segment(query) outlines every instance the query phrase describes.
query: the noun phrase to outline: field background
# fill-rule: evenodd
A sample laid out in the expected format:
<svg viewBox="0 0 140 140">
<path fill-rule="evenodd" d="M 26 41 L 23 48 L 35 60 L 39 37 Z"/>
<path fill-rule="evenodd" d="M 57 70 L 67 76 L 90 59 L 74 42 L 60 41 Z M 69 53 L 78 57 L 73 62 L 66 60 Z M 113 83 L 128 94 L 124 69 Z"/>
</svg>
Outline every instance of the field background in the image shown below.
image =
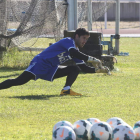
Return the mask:
<svg viewBox="0 0 140 140">
<path fill-rule="evenodd" d="M 133 127 L 134 123 L 140 120 L 140 110 L 139 106 L 140 100 L 140 56 L 140 38 L 120 38 L 120 52 L 129 52 L 129 56 L 116 56 L 118 62 L 115 66 L 115 70 L 113 71 L 111 76 L 103 74 L 80 74 L 77 79 L 71 88 L 75 91 L 83 94 L 83 97 L 69 97 L 71 96 L 63 97 L 59 96 L 61 90 L 65 82 L 65 78 L 58 79 L 53 82 L 44 81 L 44 80 L 31 81 L 27 84 L 17 87 L 13 87 L 9 89 L 5 90 L 0 90 L 0 140 L 52 140 L 52 131 L 53 127 L 57 122 L 62 120 L 66 120 L 72 123 L 80 119 L 97 118 L 104 121 L 112 117 L 118 117 L 123 119 L 127 123 Z M 32 52 L 20 52 L 16 49 L 10 49 L 4 56 L 3 60 L 0 63 L 0 83 L 8 78 L 15 78 L 22 73 L 36 53 Z M 46 46 L 54 40 L 39 39 L 36 45 L 41 47 Z"/>
</svg>

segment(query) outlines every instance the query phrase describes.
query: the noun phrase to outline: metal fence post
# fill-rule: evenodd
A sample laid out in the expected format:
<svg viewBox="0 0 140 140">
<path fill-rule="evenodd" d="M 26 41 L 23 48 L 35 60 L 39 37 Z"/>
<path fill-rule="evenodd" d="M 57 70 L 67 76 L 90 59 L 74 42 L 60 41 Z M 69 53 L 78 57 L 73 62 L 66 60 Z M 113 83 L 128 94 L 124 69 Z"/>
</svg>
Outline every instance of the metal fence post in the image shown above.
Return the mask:
<svg viewBox="0 0 140 140">
<path fill-rule="evenodd" d="M 119 35 L 120 21 L 120 0 L 116 0 L 116 19 L 115 32 L 116 37 L 115 40 L 115 45 L 114 52 L 115 54 L 119 54 Z M 118 36 L 118 37 L 117 38 L 117 36 Z"/>
</svg>

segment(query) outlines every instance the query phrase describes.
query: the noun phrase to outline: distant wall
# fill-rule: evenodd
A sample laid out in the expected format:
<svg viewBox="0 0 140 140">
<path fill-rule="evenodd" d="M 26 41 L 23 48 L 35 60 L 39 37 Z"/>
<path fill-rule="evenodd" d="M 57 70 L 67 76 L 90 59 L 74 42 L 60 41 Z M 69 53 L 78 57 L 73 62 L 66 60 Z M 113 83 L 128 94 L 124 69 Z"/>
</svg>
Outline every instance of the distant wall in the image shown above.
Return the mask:
<svg viewBox="0 0 140 140">
<path fill-rule="evenodd" d="M 140 13 L 140 4 L 138 3 L 120 3 L 120 20 L 125 21 L 139 21 Z M 108 9 L 107 14 L 107 19 L 110 20 L 115 20 L 116 6 L 116 4 L 112 4 L 114 5 Z M 100 19 L 99 17 L 99 20 L 104 20 L 104 16 L 103 15 Z"/>
</svg>

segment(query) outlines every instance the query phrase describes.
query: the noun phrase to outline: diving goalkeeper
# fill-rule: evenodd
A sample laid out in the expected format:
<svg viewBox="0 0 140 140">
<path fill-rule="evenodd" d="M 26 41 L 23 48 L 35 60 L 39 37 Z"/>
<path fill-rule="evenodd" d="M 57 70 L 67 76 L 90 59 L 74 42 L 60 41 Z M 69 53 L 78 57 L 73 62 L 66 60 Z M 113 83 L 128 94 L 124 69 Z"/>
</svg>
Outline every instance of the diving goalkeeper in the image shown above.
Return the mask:
<svg viewBox="0 0 140 140">
<path fill-rule="evenodd" d="M 30 63 L 29 67 L 20 75 L 17 78 L 13 79 L 9 79 L 1 83 L 0 84 L 0 90 L 9 88 L 13 86 L 23 85 L 31 80 L 44 79 L 42 80 L 52 81 L 55 79 L 62 77 L 67 76 L 65 84 L 63 88 L 60 93 L 60 95 L 73 95 L 71 96 L 82 95 L 79 93 L 74 92 L 71 88 L 72 85 L 75 81 L 80 71 L 82 71 L 86 73 L 107 73 L 110 71 L 109 70 L 101 65 L 101 61 L 93 57 L 86 55 L 79 51 L 79 48 L 82 48 L 85 44 L 90 36 L 89 32 L 83 28 L 80 28 L 75 31 L 74 38 L 69 38 L 71 37 L 64 38 L 57 42 L 53 44 L 40 53 L 40 54 L 36 55 Z M 72 59 L 76 64 L 77 65 L 65 66 L 61 66 L 62 63 Z M 97 68 L 86 66 L 85 62 L 95 63 L 97 66 Z"/>
</svg>

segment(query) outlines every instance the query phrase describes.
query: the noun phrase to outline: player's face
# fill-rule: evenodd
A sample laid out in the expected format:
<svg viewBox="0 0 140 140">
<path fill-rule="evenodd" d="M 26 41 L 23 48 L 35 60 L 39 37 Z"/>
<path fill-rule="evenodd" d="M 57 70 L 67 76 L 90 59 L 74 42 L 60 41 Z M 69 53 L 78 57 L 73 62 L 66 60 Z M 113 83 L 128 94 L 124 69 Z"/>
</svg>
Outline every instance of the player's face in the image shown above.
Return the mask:
<svg viewBox="0 0 140 140">
<path fill-rule="evenodd" d="M 76 47 L 81 48 L 84 46 L 87 41 L 89 37 L 89 35 L 84 35 L 79 37 L 78 34 L 76 34 L 75 39 L 75 41 Z"/>
</svg>

